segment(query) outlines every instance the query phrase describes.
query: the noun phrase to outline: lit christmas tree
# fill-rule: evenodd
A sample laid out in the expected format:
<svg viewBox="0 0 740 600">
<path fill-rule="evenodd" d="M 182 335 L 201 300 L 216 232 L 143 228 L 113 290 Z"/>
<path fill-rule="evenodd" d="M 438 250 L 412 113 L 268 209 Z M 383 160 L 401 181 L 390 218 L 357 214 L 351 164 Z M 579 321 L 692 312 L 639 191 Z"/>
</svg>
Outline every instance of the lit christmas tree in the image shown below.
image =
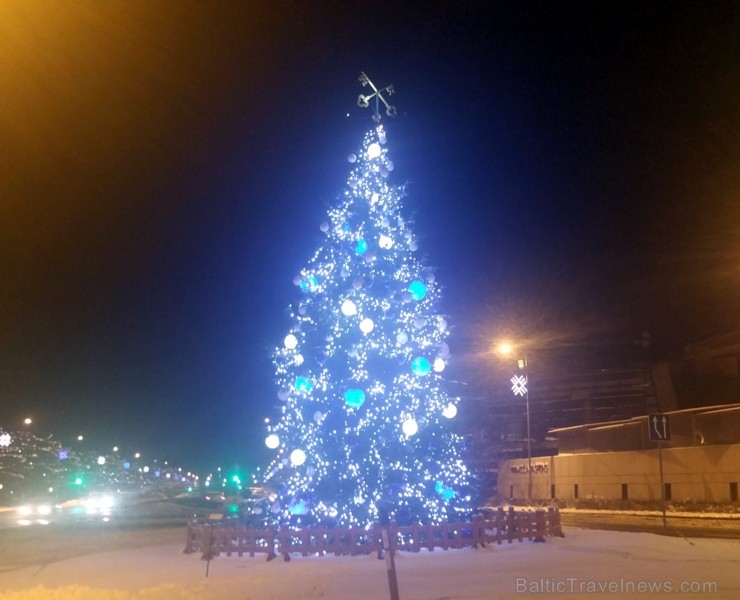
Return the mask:
<svg viewBox="0 0 740 600">
<path fill-rule="evenodd" d="M 394 111 L 381 94 L 393 89 L 377 90 L 363 74 L 360 81 L 371 86 L 376 93 L 360 97 L 358 104 L 366 107 L 375 98 L 374 128 L 366 133 L 360 152 L 348 156 L 352 166 L 345 190 L 320 227 L 326 239 L 294 280 L 301 296 L 289 309 L 293 324 L 273 357 L 282 409 L 281 419 L 269 428 L 266 444 L 278 453 L 266 472 L 266 480 L 277 489 L 278 497 L 272 509 L 281 520 L 304 524 L 331 523 L 365 526 L 379 519 L 379 510 L 390 510 L 399 522 L 445 522 L 469 517 L 469 474 L 460 456 L 462 439 L 451 430 L 458 400 L 446 393 L 442 374 L 449 360 L 448 321 L 439 311 L 440 288 L 432 272 L 417 256 L 417 242 L 402 213 L 403 187 L 387 183 L 394 166 L 388 156 L 386 131 L 377 112 L 378 100 L 384 103 L 390 116 Z"/>
</svg>

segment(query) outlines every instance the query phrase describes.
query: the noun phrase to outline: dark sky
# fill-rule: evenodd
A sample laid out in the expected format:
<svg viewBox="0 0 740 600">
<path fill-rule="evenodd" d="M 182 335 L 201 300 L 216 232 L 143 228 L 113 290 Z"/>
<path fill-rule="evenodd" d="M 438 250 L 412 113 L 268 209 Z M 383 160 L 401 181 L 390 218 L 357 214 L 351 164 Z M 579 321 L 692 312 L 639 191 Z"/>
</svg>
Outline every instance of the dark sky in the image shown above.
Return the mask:
<svg viewBox="0 0 740 600">
<path fill-rule="evenodd" d="M 130 0 L 126 2 L 11 0 L 0 3 L 0 426 L 12 429 L 29 413 L 39 429 L 64 437 L 82 431 L 92 443 L 113 443 L 200 466 L 231 461 L 253 464 L 262 445 L 262 418 L 275 412 L 270 353 L 289 327 L 285 309 L 296 295 L 291 279 L 321 241 L 318 225 L 345 183 L 348 153 L 356 149 L 371 115 L 355 106 L 362 69 L 379 85 L 394 84 L 399 118 L 387 123 L 397 184 L 410 179 L 408 205 L 425 255 L 445 287 L 445 308 L 458 333 L 452 351 L 472 356 L 479 341 L 513 330 L 564 343 L 591 338 L 622 343 L 650 330 L 656 352 L 674 356 L 685 343 L 740 326 L 740 5 L 736 2 L 323 2 L 319 1 L 221 2 Z"/>
</svg>

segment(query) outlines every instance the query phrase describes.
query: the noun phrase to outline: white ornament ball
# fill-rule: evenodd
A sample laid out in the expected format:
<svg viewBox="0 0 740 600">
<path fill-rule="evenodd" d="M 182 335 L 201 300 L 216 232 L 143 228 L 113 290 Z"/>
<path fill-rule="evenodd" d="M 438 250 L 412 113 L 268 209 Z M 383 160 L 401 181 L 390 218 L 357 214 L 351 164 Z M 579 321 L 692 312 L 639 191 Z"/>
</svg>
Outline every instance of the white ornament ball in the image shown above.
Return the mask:
<svg viewBox="0 0 740 600">
<path fill-rule="evenodd" d="M 277 392 L 278 399 L 284 402 L 285 401 L 289 398 L 289 392 L 283 389 L 282 389 Z"/>
<path fill-rule="evenodd" d="M 445 408 L 442 413 L 444 417 L 450 419 L 455 417 L 457 413 L 457 408 L 453 403 L 449 403 Z"/>
<path fill-rule="evenodd" d="M 274 434 L 269 434 L 265 440 L 265 445 L 270 449 L 276 449 L 279 445 L 279 438 L 278 436 Z"/>
<path fill-rule="evenodd" d="M 438 356 L 442 358 L 443 359 L 447 359 L 450 355 L 450 350 L 448 344 L 444 342 L 443 342 L 439 344 L 438 349 Z"/>
<path fill-rule="evenodd" d="M 389 237 L 383 234 L 381 234 L 379 238 L 379 243 L 378 241 L 379 246 L 383 249 L 390 249 L 393 245 L 393 240 Z"/>
<path fill-rule="evenodd" d="M 354 316 L 357 312 L 356 306 L 353 302 L 349 300 L 345 300 L 341 306 L 341 312 L 346 316 Z"/>
<path fill-rule="evenodd" d="M 368 158 L 371 159 L 377 158 L 381 153 L 381 146 L 377 143 L 373 143 L 368 146 L 367 154 L 368 152 Z"/>
<path fill-rule="evenodd" d="M 418 424 L 413 418 L 409 418 L 404 421 L 402 425 L 402 429 L 405 435 L 409 437 L 415 435 L 418 431 Z"/>
<path fill-rule="evenodd" d="M 416 328 L 419 329 L 423 328 L 426 324 L 426 319 L 424 318 L 419 317 L 414 319 L 413 323 Z"/>
<path fill-rule="evenodd" d="M 434 360 L 433 366 L 433 370 L 436 372 L 443 372 L 446 366 L 445 360 L 439 357 Z"/>
<path fill-rule="evenodd" d="M 305 463 L 306 455 L 304 451 L 300 449 L 296 449 L 291 452 L 290 457 L 290 461 L 293 466 L 300 466 Z"/>
<path fill-rule="evenodd" d="M 404 332 L 399 332 L 396 337 L 397 343 L 400 345 L 406 344 L 408 341 L 408 335 Z"/>
<path fill-rule="evenodd" d="M 313 416 L 315 422 L 320 424 L 323 420 L 324 420 L 325 416 L 321 411 L 316 411 Z"/>
<path fill-rule="evenodd" d="M 348 156 L 348 161 L 351 163 L 355 163 L 357 159 L 357 157 L 354 153 L 350 153 Z"/>
<path fill-rule="evenodd" d="M 342 267 L 340 271 L 340 273 L 341 277 L 345 278 L 349 277 L 350 273 L 349 269 L 346 267 Z"/>
<path fill-rule="evenodd" d="M 302 279 L 301 275 L 296 275 L 293 280 L 293 284 L 297 286 L 301 285 Z"/>
<path fill-rule="evenodd" d="M 389 171 L 393 171 L 394 167 L 394 163 L 391 161 L 387 161 L 386 166 L 386 167 L 388 170 Z"/>
<path fill-rule="evenodd" d="M 284 344 L 287 349 L 293 349 L 297 347 L 298 341 L 297 337 L 296 336 L 292 334 L 288 334 L 284 339 Z"/>
<path fill-rule="evenodd" d="M 447 331 L 446 330 L 448 326 L 446 319 L 443 317 L 439 317 L 438 320 L 438 330 L 441 332 Z"/>
<path fill-rule="evenodd" d="M 360 323 L 359 327 L 362 332 L 367 334 L 373 330 L 374 326 L 374 322 L 369 318 L 364 318 Z"/>
<path fill-rule="evenodd" d="M 412 240 L 409 244 L 409 248 L 411 251 L 415 251 L 418 249 L 418 245 L 417 242 Z"/>
<path fill-rule="evenodd" d="M 354 279 L 353 284 L 353 288 L 358 290 L 361 289 L 364 283 L 364 279 L 362 277 L 358 277 Z"/>
<path fill-rule="evenodd" d="M 320 224 L 320 230 L 325 233 L 329 230 L 329 226 L 328 222 L 325 221 Z"/>
</svg>

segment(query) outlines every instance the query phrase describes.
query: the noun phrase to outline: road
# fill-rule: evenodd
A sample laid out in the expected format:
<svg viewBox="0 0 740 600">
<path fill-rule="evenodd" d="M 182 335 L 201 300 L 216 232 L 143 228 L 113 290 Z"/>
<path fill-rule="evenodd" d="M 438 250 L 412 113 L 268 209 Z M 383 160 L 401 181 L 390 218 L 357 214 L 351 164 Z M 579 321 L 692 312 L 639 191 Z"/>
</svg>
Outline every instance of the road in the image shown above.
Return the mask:
<svg viewBox="0 0 740 600">
<path fill-rule="evenodd" d="M 5 530 L 21 528 L 28 529 L 51 528 L 51 529 L 66 528 L 100 529 L 141 529 L 184 526 L 187 521 L 194 518 L 202 518 L 209 508 L 202 506 L 190 506 L 176 503 L 160 498 L 117 498 L 109 505 L 93 505 L 81 503 L 74 503 L 52 508 L 50 513 L 39 514 L 34 511 L 30 514 L 20 514 L 16 508 L 0 508 L 0 530 Z"/>
</svg>

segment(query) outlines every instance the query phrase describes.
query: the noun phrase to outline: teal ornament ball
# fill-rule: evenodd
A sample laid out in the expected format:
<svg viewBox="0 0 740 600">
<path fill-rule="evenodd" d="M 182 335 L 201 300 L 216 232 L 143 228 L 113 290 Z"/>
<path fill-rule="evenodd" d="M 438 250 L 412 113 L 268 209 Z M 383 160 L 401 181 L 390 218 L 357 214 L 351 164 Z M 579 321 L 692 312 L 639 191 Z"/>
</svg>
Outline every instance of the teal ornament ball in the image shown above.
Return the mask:
<svg viewBox="0 0 740 600">
<path fill-rule="evenodd" d="M 359 389 L 348 389 L 345 394 L 345 401 L 348 407 L 353 408 L 360 408 L 365 401 L 365 395 L 363 391 Z"/>
<path fill-rule="evenodd" d="M 367 242 L 363 239 L 359 238 L 355 246 L 355 251 L 358 255 L 362 255 L 363 254 L 368 250 L 368 246 Z"/>
<path fill-rule="evenodd" d="M 411 364 L 412 371 L 416 376 L 422 377 L 428 375 L 431 369 L 431 366 L 428 360 L 424 357 L 418 357 L 413 360 Z"/>
<path fill-rule="evenodd" d="M 295 381 L 295 390 L 302 392 L 309 392 L 313 386 L 313 382 L 308 378 L 302 376 L 298 376 Z"/>
<path fill-rule="evenodd" d="M 427 292 L 426 286 L 420 281 L 414 281 L 409 285 L 408 290 L 411 294 L 413 300 L 418 301 L 424 298 Z"/>
<path fill-rule="evenodd" d="M 302 280 L 300 284 L 301 289 L 304 293 L 315 292 L 318 288 L 318 279 L 314 276 L 309 276 Z"/>
</svg>

